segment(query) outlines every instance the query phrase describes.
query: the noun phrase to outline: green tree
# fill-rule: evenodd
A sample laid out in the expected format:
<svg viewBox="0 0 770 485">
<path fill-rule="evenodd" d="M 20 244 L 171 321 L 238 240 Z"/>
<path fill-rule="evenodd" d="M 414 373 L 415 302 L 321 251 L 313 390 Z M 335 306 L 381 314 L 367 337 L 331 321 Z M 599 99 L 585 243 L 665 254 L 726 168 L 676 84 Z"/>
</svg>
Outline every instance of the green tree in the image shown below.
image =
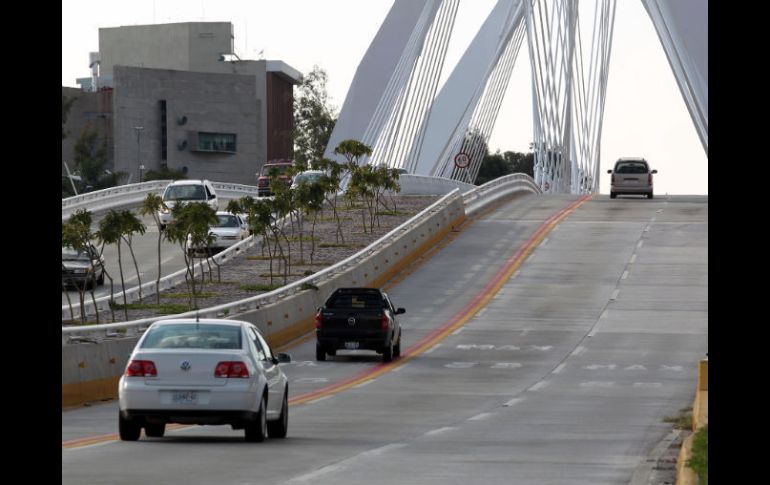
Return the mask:
<svg viewBox="0 0 770 485">
<path fill-rule="evenodd" d="M 87 209 L 80 209 L 70 216 L 67 222 L 62 225 L 62 247 L 70 247 L 76 251 L 81 252 L 91 253 L 91 241 L 94 236 L 91 229 L 92 219 L 92 215 Z M 93 263 L 93 258 L 89 256 L 89 269 L 83 285 L 76 285 L 79 293 L 79 297 L 82 323 L 86 321 L 85 308 L 85 289 L 89 287 L 96 314 L 96 322 L 100 324 L 98 309 L 96 303 L 95 293 L 96 279 L 96 269 Z M 93 282 L 90 286 L 88 285 L 89 275 L 93 277 Z"/>
<path fill-rule="evenodd" d="M 321 159 L 323 155 L 336 122 L 337 115 L 334 107 L 329 104 L 326 88 L 327 78 L 327 72 L 315 65 L 313 70 L 304 76 L 302 83 L 297 88 L 298 94 L 294 101 L 294 154 L 295 160 L 307 166 L 312 161 Z"/>
<path fill-rule="evenodd" d="M 208 246 L 209 228 L 217 222 L 216 211 L 207 204 L 195 202 L 187 204 L 176 204 L 172 210 L 173 222 L 166 227 L 166 236 L 169 241 L 179 244 L 184 256 L 187 270 L 187 284 L 190 291 L 189 304 L 191 309 L 197 308 L 197 296 L 195 282 L 195 252 L 191 249 Z"/>
<path fill-rule="evenodd" d="M 502 153 L 498 150 L 493 154 L 489 154 L 484 158 L 475 182 L 476 185 L 481 185 L 491 180 L 513 173 L 525 173 L 534 178 L 534 152 L 524 153 L 509 151 Z"/>
<path fill-rule="evenodd" d="M 73 96 L 74 97 L 68 97 L 62 94 L 62 140 L 66 138 L 68 134 L 65 129 L 65 125 L 67 121 L 69 112 L 74 102 L 77 98 Z"/>
<path fill-rule="evenodd" d="M 113 186 L 118 181 L 122 174 L 107 172 L 106 167 L 108 162 L 107 147 L 106 139 L 98 143 L 98 131 L 87 126 L 83 130 L 74 147 L 74 160 L 76 168 L 82 180 L 84 187 L 89 190 L 96 190 Z"/>
<path fill-rule="evenodd" d="M 153 193 L 148 193 L 144 200 L 140 209 L 140 214 L 146 216 L 151 215 L 155 223 L 158 230 L 157 246 L 158 262 L 158 273 L 156 283 L 156 300 L 159 305 L 160 302 L 160 281 L 162 273 L 161 268 L 161 246 L 164 233 L 160 219 L 159 212 L 163 204 L 162 198 L 160 195 Z"/>
<path fill-rule="evenodd" d="M 317 181 L 310 183 L 306 181 L 302 181 L 293 191 L 293 197 L 294 203 L 297 208 L 300 243 L 300 259 L 304 261 L 303 246 L 302 242 L 304 230 L 304 222 L 305 216 L 312 217 L 312 222 L 310 238 L 311 243 L 310 261 L 312 265 L 315 249 L 315 243 L 314 232 L 319 212 L 323 209 L 323 205 L 325 193 L 324 188 L 321 182 Z"/>
<path fill-rule="evenodd" d="M 95 235 L 102 245 L 107 244 L 116 244 L 118 251 L 118 257 L 119 271 L 124 304 L 123 306 L 125 319 L 128 320 L 128 315 L 126 294 L 125 281 L 122 265 L 122 248 L 123 222 L 120 213 L 114 210 L 110 210 L 99 222 L 99 229 Z M 114 303 L 111 288 L 111 303 Z"/>
<path fill-rule="evenodd" d="M 143 180 L 146 182 L 156 180 L 175 180 L 186 179 L 185 174 L 180 170 L 176 170 L 163 166 L 157 170 L 149 170 L 144 173 Z"/>
<path fill-rule="evenodd" d="M 336 162 L 322 157 L 315 162 L 315 166 L 320 170 L 325 172 L 318 180 L 324 191 L 324 195 L 325 199 L 332 208 L 333 216 L 337 224 L 337 229 L 335 233 L 335 238 L 337 243 L 344 242 L 344 236 L 341 221 L 337 207 L 337 200 L 341 185 L 343 168 Z"/>
<path fill-rule="evenodd" d="M 142 292 L 142 283 L 137 261 L 133 249 L 133 236 L 137 233 L 143 236 L 146 231 L 146 227 L 136 215 L 131 210 L 124 210 L 120 212 L 121 232 L 121 236 L 126 243 L 129 249 L 135 268 L 138 282 L 139 292 L 139 301 L 141 302 L 143 297 Z"/>
</svg>

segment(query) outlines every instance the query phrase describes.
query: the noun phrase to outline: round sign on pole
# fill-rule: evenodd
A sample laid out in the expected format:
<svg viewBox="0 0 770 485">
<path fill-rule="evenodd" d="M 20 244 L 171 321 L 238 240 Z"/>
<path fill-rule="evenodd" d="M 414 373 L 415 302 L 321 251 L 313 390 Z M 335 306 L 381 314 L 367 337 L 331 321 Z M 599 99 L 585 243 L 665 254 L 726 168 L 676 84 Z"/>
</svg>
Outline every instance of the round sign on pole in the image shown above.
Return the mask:
<svg viewBox="0 0 770 485">
<path fill-rule="evenodd" d="M 467 153 L 463 152 L 459 152 L 454 158 L 455 165 L 459 168 L 467 168 L 470 163 L 470 157 Z"/>
</svg>

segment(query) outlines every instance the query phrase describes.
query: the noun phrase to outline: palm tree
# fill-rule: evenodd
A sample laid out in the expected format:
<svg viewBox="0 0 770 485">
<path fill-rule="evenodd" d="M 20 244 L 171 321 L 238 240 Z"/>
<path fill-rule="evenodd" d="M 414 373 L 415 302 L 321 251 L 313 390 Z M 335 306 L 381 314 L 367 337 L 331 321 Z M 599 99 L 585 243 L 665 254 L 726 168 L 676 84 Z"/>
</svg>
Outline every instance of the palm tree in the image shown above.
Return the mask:
<svg viewBox="0 0 770 485">
<path fill-rule="evenodd" d="M 98 308 L 96 304 L 95 292 L 96 280 L 96 269 L 94 266 L 91 245 L 91 240 L 94 235 L 91 230 L 92 216 L 88 210 L 84 209 L 80 209 L 70 216 L 67 223 L 62 226 L 62 246 L 68 246 L 79 252 L 86 252 L 89 256 L 89 270 L 82 286 L 78 286 L 81 310 L 81 321 L 85 322 L 86 318 L 85 313 L 84 299 L 85 290 L 88 285 L 88 275 L 93 276 L 93 282 L 90 286 L 90 291 L 96 314 L 96 324 L 100 323 Z"/>
<path fill-rule="evenodd" d="M 128 246 L 136 271 L 139 288 L 139 301 L 142 302 L 142 283 L 137 261 L 132 247 L 133 237 L 134 234 L 138 233 L 142 235 L 146 232 L 146 227 L 132 211 L 128 210 L 124 210 L 120 212 L 121 228 L 121 236 Z"/>
<path fill-rule="evenodd" d="M 110 210 L 104 218 L 99 223 L 99 229 L 97 233 L 97 238 L 103 244 L 117 244 L 118 256 L 119 270 L 123 295 L 125 320 L 128 320 L 127 301 L 124 275 L 122 267 L 122 255 L 121 246 L 123 229 L 122 228 L 122 219 L 120 214 L 114 210 Z"/>
<path fill-rule="evenodd" d="M 173 222 L 167 228 L 167 239 L 180 245 L 184 255 L 188 276 L 187 280 L 190 291 L 190 297 L 189 301 L 191 309 L 197 307 L 194 265 L 194 253 L 191 249 L 206 246 L 209 233 L 209 227 L 217 222 L 216 211 L 205 203 L 190 203 L 185 205 L 177 204 L 173 209 Z"/>
<path fill-rule="evenodd" d="M 161 227 L 159 212 L 163 205 L 162 197 L 160 195 L 153 193 L 148 193 L 144 200 L 140 210 L 140 215 L 151 215 L 158 229 L 157 251 L 158 253 L 158 272 L 156 284 L 156 289 L 157 303 L 160 304 L 160 280 L 162 275 L 161 270 L 161 244 L 164 233 Z"/>
</svg>

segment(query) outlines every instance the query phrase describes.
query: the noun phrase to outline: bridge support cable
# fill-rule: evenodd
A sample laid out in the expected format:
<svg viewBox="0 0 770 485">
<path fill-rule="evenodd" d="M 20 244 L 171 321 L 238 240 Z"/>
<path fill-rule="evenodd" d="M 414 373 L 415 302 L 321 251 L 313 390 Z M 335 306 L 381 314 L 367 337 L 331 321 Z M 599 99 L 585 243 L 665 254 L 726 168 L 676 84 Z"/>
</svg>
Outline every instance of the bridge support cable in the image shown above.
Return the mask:
<svg viewBox="0 0 770 485">
<path fill-rule="evenodd" d="M 523 22 L 509 24 L 512 29 L 507 34 L 507 40 L 501 45 L 502 53 L 492 70 L 486 82 L 478 87 L 473 103 L 474 109 L 467 112 L 471 114 L 464 123 L 459 124 L 456 130 L 453 134 L 452 141 L 442 155 L 440 176 L 462 181 L 469 183 L 474 183 L 479 171 L 488 147 L 488 141 L 492 133 L 524 36 L 525 30 Z M 454 157 L 459 153 L 467 154 L 470 161 L 468 167 L 460 167 L 455 164 Z"/>
<path fill-rule="evenodd" d="M 577 0 L 532 0 L 525 3 L 527 7 L 526 21 L 533 81 L 533 117 L 535 172 L 536 183 L 546 193 L 564 193 L 570 191 L 571 173 L 570 151 L 573 63 L 577 10 Z"/>
<path fill-rule="evenodd" d="M 504 2 L 501 0 L 492 12 L 450 77 L 437 99 L 440 109 L 445 109 L 441 103 L 446 103 L 447 94 L 455 90 L 460 91 L 460 95 L 455 97 L 455 102 L 464 99 L 468 99 L 462 112 L 457 114 L 458 120 L 445 135 L 447 141 L 443 144 L 440 152 L 435 152 L 435 145 L 425 152 L 438 154 L 429 175 L 444 177 L 473 184 L 477 176 L 486 151 L 487 143 L 490 137 L 524 36 L 523 7 L 522 2 L 517 0 Z M 491 50 L 486 44 L 487 65 L 483 70 L 474 72 L 475 83 L 467 82 L 468 64 L 475 62 L 478 66 L 478 59 L 469 58 L 484 45 L 483 41 L 490 38 L 494 38 L 496 43 Z M 458 166 L 455 162 L 455 157 L 462 153 L 469 161 L 467 166 Z M 491 22 L 492 18 L 499 19 L 502 13 L 503 23 Z M 464 83 L 464 93 L 455 85 Z"/>
<path fill-rule="evenodd" d="M 334 154 L 334 148 L 345 139 L 363 140 L 365 133 L 372 124 L 376 124 L 375 113 L 383 97 L 390 96 L 386 92 L 389 87 L 393 89 L 392 81 L 394 77 L 403 77 L 403 70 L 407 67 L 401 62 L 406 53 L 416 45 L 421 45 L 424 39 L 419 37 L 420 33 L 425 34 L 428 30 L 418 26 L 418 22 L 425 20 L 425 14 L 432 19 L 437 5 L 435 0 L 394 0 L 393 5 L 359 64 L 324 153 L 324 157 L 340 162 L 344 162 L 344 157 Z"/>
<path fill-rule="evenodd" d="M 600 144 L 609 65 L 613 34 L 616 0 L 597 0 L 594 9 L 592 34 L 588 62 L 588 74 L 586 80 L 586 76 L 581 24 L 579 20 L 576 27 L 576 48 L 573 90 L 573 129 L 571 153 L 570 159 L 572 164 L 571 193 L 578 194 L 599 192 Z"/>
<path fill-rule="evenodd" d="M 708 156 L 708 0 L 678 0 L 674 2 L 657 0 L 641 0 L 652 20 L 689 112 L 706 154 Z"/>
<path fill-rule="evenodd" d="M 416 45 L 402 59 L 405 77 L 394 82 L 390 97 L 383 98 L 377 110 L 386 114 L 380 119 L 384 122 L 369 133 L 372 138 L 363 140 L 373 147 L 373 153 L 368 163 L 376 165 L 382 164 L 392 167 L 402 167 L 412 172 L 416 166 L 416 154 L 422 141 L 427 117 L 435 95 L 459 4 L 459 0 L 441 0 L 434 22 L 419 22 L 418 27 L 428 29 L 427 35 L 417 34 L 425 39 L 422 45 Z"/>
</svg>

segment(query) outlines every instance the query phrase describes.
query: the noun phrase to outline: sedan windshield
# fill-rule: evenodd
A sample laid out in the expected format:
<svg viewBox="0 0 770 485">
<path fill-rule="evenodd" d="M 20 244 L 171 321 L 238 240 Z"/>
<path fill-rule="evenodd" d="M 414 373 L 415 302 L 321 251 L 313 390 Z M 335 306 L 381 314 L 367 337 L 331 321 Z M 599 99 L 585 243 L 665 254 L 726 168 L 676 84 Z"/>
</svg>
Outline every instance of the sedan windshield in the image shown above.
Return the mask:
<svg viewBox="0 0 770 485">
<path fill-rule="evenodd" d="M 233 215 L 218 215 L 218 224 L 214 227 L 229 228 L 235 228 L 239 227 L 238 219 Z"/>
<path fill-rule="evenodd" d="M 202 185 L 179 185 L 168 187 L 163 198 L 165 201 L 178 200 L 205 200 L 206 198 L 204 189 Z"/>
<path fill-rule="evenodd" d="M 142 348 L 183 348 L 206 349 L 242 349 L 240 326 L 190 323 L 192 324 L 180 324 L 162 325 L 150 329 L 142 344 Z"/>
<path fill-rule="evenodd" d="M 62 261 L 89 261 L 89 256 L 87 252 L 83 251 L 77 251 L 71 248 L 66 248 L 62 247 Z"/>
</svg>

